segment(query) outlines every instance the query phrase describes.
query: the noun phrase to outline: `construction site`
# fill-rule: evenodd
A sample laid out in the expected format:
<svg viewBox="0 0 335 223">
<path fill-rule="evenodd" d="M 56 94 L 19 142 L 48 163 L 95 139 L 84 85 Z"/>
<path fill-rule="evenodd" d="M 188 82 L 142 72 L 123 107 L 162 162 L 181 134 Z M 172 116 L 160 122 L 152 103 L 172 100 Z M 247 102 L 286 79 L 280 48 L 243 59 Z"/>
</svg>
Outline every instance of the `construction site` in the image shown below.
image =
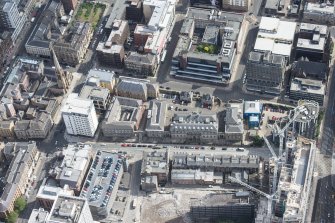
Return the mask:
<svg viewBox="0 0 335 223">
<path fill-rule="evenodd" d="M 311 212 L 310 199 L 313 177 L 316 146 L 314 141 L 300 135 L 309 129 L 309 123 L 317 120 L 319 112 L 319 104 L 309 101 L 300 101 L 298 106 L 287 112 L 286 116 L 281 117 L 266 127 L 271 129 L 270 134 L 262 136 L 267 147 L 273 157 L 267 158 L 249 154 L 247 149 L 237 149 L 233 155 L 229 155 L 229 148 L 221 153 L 225 155 L 195 155 L 175 154 L 170 158 L 171 164 L 169 183 L 149 195 L 142 197 L 141 212 L 141 222 L 174 222 L 178 223 L 195 222 L 254 222 L 258 223 L 269 222 L 311 222 L 309 212 Z"/>
</svg>

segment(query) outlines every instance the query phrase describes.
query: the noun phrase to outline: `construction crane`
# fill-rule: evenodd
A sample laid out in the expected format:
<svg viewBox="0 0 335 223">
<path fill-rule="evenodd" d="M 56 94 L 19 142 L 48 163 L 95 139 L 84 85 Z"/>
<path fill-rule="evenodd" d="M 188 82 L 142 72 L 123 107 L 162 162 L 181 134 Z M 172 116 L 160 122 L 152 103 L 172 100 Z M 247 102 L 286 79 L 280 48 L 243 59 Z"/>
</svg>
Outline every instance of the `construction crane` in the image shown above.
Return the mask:
<svg viewBox="0 0 335 223">
<path fill-rule="evenodd" d="M 277 180 L 278 168 L 278 164 L 279 160 L 271 145 L 267 139 L 267 138 L 263 136 L 263 138 L 272 155 L 272 157 L 274 161 L 275 166 L 273 176 L 272 189 L 272 193 L 275 193 L 277 190 Z"/>
<path fill-rule="evenodd" d="M 279 157 L 280 159 L 283 155 L 283 144 L 285 136 L 285 132 L 289 127 L 290 125 L 298 120 L 298 122 L 305 122 L 305 123 L 309 122 L 313 119 L 317 119 L 319 111 L 319 106 L 317 102 L 304 100 L 305 101 L 299 101 L 299 106 L 290 111 L 288 116 L 283 118 L 280 120 L 275 122 L 273 126 L 273 130 L 274 136 L 279 136 Z M 288 120 L 284 127 L 282 129 L 280 123 L 287 118 Z M 311 113 L 309 111 L 310 109 Z"/>
<path fill-rule="evenodd" d="M 236 177 L 228 176 L 228 179 L 232 182 L 234 182 L 240 184 L 240 185 L 245 187 L 267 198 L 268 199 L 267 212 L 267 218 L 270 219 L 272 218 L 272 207 L 273 201 L 277 199 L 277 194 L 275 193 L 271 195 L 268 194 L 243 182 L 242 181 L 235 178 Z"/>
</svg>

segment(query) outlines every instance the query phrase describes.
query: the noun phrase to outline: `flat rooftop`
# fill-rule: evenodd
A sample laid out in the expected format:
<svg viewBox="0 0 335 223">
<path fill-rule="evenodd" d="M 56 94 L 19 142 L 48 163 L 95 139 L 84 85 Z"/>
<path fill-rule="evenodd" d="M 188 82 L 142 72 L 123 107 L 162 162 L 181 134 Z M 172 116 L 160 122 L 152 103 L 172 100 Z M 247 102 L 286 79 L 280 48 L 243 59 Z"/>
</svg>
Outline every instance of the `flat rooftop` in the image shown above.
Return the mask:
<svg viewBox="0 0 335 223">
<path fill-rule="evenodd" d="M 45 223 L 47 220 L 47 218 L 49 214 L 50 213 L 42 208 L 38 209 L 33 209 L 31 213 L 29 218 L 28 223 Z"/>
<path fill-rule="evenodd" d="M 307 31 L 312 32 L 317 31 L 322 35 L 326 35 L 328 31 L 328 27 L 325 25 L 316 24 L 308 23 L 301 23 L 300 26 L 300 31 Z"/>
<path fill-rule="evenodd" d="M 278 18 L 266 17 L 262 17 L 261 20 L 257 37 L 254 48 L 255 51 L 269 51 L 274 54 L 283 55 L 289 57 L 291 53 L 291 50 L 294 39 L 297 24 L 294 22 L 282 21 Z"/>
<path fill-rule="evenodd" d="M 112 71 L 100 70 L 94 69 L 92 69 L 88 72 L 87 79 L 91 77 L 94 77 L 99 79 L 100 81 L 111 82 L 115 79 L 115 73 Z"/>
<path fill-rule="evenodd" d="M 151 152 L 144 152 L 143 154 L 142 173 L 167 173 L 169 168 L 168 153 L 168 151 L 155 151 Z"/>
<path fill-rule="evenodd" d="M 302 91 L 307 93 L 314 94 L 324 95 L 325 93 L 326 88 L 325 84 L 321 83 L 323 82 L 319 80 L 315 80 L 300 78 L 294 78 L 291 83 L 290 91 Z"/>
<path fill-rule="evenodd" d="M 86 201 L 87 200 L 82 198 L 71 196 L 66 196 L 60 195 L 54 203 L 48 219 L 48 221 L 57 222 L 63 222 L 82 223 L 78 221 L 79 219 L 78 217 L 81 213 L 84 207 Z"/>
<path fill-rule="evenodd" d="M 64 113 L 72 113 L 84 115 L 88 115 L 90 112 L 91 107 L 94 106 L 92 101 L 89 99 L 79 98 L 78 94 L 77 94 L 74 93 L 70 94 L 66 100 L 66 102 L 62 108 L 61 112 L 62 111 Z"/>
<path fill-rule="evenodd" d="M 312 3 L 308 2 L 305 6 L 305 7 L 304 13 L 312 13 L 329 14 L 334 14 L 334 7 L 332 4 L 331 6 L 327 5 L 324 3 Z"/>
<path fill-rule="evenodd" d="M 96 155 L 89 171 L 82 190 L 80 196 L 80 197 L 85 198 L 88 200 L 90 206 L 102 207 L 106 207 L 110 200 L 111 195 L 117 188 L 115 185 L 117 178 L 121 177 L 122 175 L 123 156 L 119 154 L 114 153 L 105 151 L 97 151 Z"/>
<path fill-rule="evenodd" d="M 317 43 L 309 39 L 298 38 L 297 44 L 297 48 L 302 49 L 308 49 L 322 51 L 324 50 L 325 42 L 326 42 L 325 38 L 321 37 L 321 39 L 319 35 Z"/>
</svg>

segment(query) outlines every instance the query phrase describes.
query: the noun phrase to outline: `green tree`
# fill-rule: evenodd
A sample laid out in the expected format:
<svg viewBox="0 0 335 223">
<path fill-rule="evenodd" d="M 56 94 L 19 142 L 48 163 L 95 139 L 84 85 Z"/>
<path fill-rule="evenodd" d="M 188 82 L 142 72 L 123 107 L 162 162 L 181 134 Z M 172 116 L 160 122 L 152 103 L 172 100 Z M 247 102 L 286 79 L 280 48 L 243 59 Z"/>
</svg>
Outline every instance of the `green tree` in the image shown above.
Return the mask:
<svg viewBox="0 0 335 223">
<path fill-rule="evenodd" d="M 16 199 L 14 205 L 15 212 L 16 210 L 19 214 L 20 213 L 25 209 L 27 204 L 26 200 L 22 197 L 20 197 Z"/>
<path fill-rule="evenodd" d="M 263 146 L 264 144 L 264 139 L 262 138 L 258 135 L 256 135 L 253 139 L 253 145 L 259 147 Z"/>
<path fill-rule="evenodd" d="M 8 223 L 16 223 L 19 215 L 17 212 L 14 211 L 12 212 L 6 217 L 5 222 Z"/>
</svg>

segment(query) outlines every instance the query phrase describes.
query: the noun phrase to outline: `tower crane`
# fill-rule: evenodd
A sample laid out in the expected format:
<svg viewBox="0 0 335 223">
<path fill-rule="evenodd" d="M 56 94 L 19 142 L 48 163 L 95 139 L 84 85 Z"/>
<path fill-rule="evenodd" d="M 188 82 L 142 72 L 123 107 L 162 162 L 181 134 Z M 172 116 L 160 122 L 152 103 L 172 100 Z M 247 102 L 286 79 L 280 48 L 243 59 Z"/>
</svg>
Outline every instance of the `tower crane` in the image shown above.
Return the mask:
<svg viewBox="0 0 335 223">
<path fill-rule="evenodd" d="M 277 180 L 278 168 L 278 164 L 279 160 L 271 145 L 268 140 L 264 135 L 263 138 L 272 155 L 272 157 L 274 161 L 275 166 L 273 176 L 272 189 L 272 193 L 275 193 L 277 190 Z"/>
<path fill-rule="evenodd" d="M 240 185 L 245 187 L 267 198 L 268 202 L 267 209 L 267 218 L 270 219 L 272 218 L 272 209 L 273 201 L 277 199 L 277 193 L 270 195 L 256 188 L 251 186 L 246 183 L 242 182 L 242 181 L 237 179 L 237 178 L 230 176 L 228 176 L 228 179 L 232 182 L 240 184 Z"/>
<path fill-rule="evenodd" d="M 317 117 L 318 117 L 319 110 L 319 106 L 317 102 L 304 100 L 303 101 L 299 101 L 299 106 L 296 107 L 292 110 L 290 110 L 289 115 L 282 119 L 288 119 L 288 120 L 284 127 L 282 129 L 280 124 L 282 120 L 281 119 L 279 123 L 277 120 L 273 126 L 273 130 L 274 136 L 279 136 L 279 157 L 281 158 L 283 154 L 283 144 L 285 135 L 285 131 L 288 129 L 291 124 L 297 121 L 306 123 L 309 122 Z M 313 110 L 314 113 L 310 113 L 309 110 Z"/>
</svg>

